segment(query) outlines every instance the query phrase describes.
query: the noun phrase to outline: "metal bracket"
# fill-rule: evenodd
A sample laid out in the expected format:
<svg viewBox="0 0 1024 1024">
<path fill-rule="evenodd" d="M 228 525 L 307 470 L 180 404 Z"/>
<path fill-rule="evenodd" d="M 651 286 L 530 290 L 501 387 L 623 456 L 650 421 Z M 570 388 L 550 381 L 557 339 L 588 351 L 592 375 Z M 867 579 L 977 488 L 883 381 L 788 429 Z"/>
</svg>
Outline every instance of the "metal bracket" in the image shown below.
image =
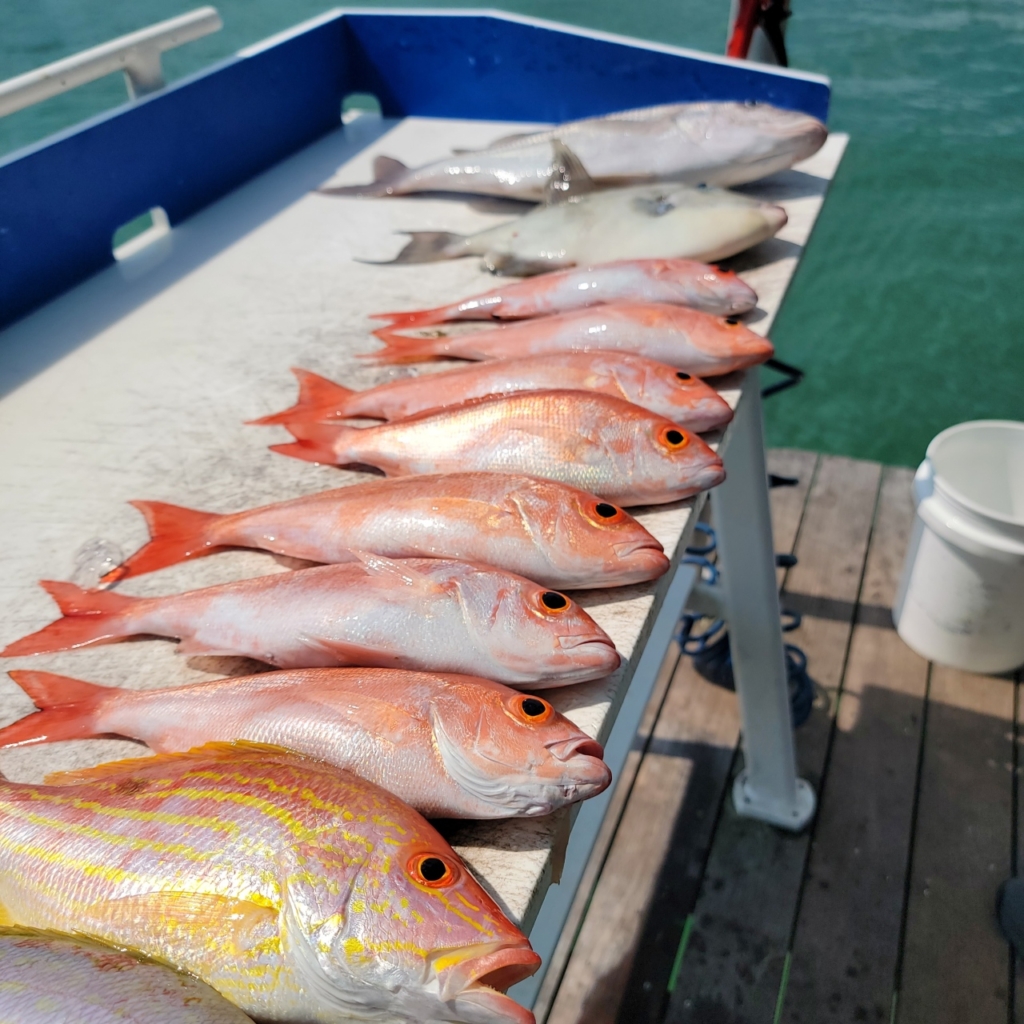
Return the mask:
<svg viewBox="0 0 1024 1024">
<path fill-rule="evenodd" d="M 740 707 L 746 768 L 737 779 L 733 791 L 735 811 L 796 832 L 809 822 L 815 810 L 815 794 L 808 784 L 797 777 L 787 672 L 781 628 L 763 439 L 761 397 L 757 370 L 746 373 L 728 448 L 723 455 L 728 477 L 711 495 L 722 577 L 718 586 L 724 597 L 722 616 L 728 621 L 735 682 Z"/>
</svg>

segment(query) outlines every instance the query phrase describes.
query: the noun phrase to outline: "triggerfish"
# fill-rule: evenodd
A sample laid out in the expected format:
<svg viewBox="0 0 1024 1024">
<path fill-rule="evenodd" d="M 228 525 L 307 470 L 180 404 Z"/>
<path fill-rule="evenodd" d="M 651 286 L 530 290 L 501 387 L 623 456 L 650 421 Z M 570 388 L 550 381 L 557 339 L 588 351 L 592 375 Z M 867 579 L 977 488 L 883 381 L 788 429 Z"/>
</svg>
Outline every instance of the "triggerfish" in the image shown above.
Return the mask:
<svg viewBox="0 0 1024 1024">
<path fill-rule="evenodd" d="M 732 271 L 724 271 L 705 263 L 678 259 L 633 259 L 556 271 L 516 282 L 507 282 L 489 291 L 450 305 L 411 311 L 372 314 L 372 318 L 386 320 L 396 327 L 413 327 L 458 320 L 505 320 L 538 317 L 616 301 L 672 303 L 682 305 L 716 315 L 730 316 L 746 312 L 756 306 L 757 294 Z"/>
<path fill-rule="evenodd" d="M 722 318 L 677 306 L 660 303 L 615 303 L 546 317 L 515 322 L 468 333 L 446 333 L 435 329 L 426 337 L 403 335 L 393 328 L 381 328 L 375 332 L 385 342 L 386 348 L 365 355 L 377 363 L 404 363 L 436 358 L 458 358 L 474 360 L 505 359 L 555 352 L 586 352 L 598 350 L 636 354 L 702 377 L 720 375 L 764 362 L 774 354 L 772 343 L 734 318 Z"/>
<path fill-rule="evenodd" d="M 123 761 L 61 775 L 46 785 L 0 782 L 0 914 L 8 924 L 73 932 L 160 959 L 199 978 L 261 1022 L 329 1024 L 352 1019 L 402 1022 L 444 1021 L 471 1024 L 533 1024 L 533 1015 L 502 994 L 508 986 L 532 974 L 541 962 L 523 934 L 506 918 L 441 836 L 417 813 L 388 792 L 351 774 L 289 750 L 254 744 L 212 744 L 190 752 Z"/>
<path fill-rule="evenodd" d="M 593 391 L 624 399 L 698 432 L 719 428 L 732 420 L 732 408 L 708 385 L 691 374 L 655 360 L 625 352 L 597 350 L 590 352 L 551 352 L 517 357 L 394 380 L 364 391 L 354 391 L 303 369 L 292 369 L 301 387 L 297 405 L 251 422 L 262 425 L 361 417 L 393 420 L 487 396 L 528 391 L 561 390 Z"/>
<path fill-rule="evenodd" d="M 280 745 L 348 770 L 382 787 L 428 817 L 484 819 L 542 815 L 603 792 L 612 779 L 601 745 L 552 708 L 547 701 L 480 678 L 385 669 L 306 669 L 238 677 L 169 688 L 140 690 L 101 686 L 45 672 L 22 670 L 9 673 L 41 709 L 0 731 L 0 747 L 114 734 L 140 740 L 157 752 L 185 751 L 208 742 L 237 739 Z"/>
<path fill-rule="evenodd" d="M 661 576 L 670 566 L 661 544 L 639 522 L 618 507 L 578 488 L 536 477 L 490 473 L 455 473 L 372 480 L 245 511 L 220 515 L 159 502 L 132 502 L 145 515 L 152 540 L 104 577 L 104 583 L 144 573 L 233 546 L 252 547 L 314 562 L 339 563 L 359 561 L 354 551 L 372 552 L 390 558 L 449 558 L 495 566 L 555 589 L 610 587 L 646 581 Z"/>
<path fill-rule="evenodd" d="M 409 231 L 410 241 L 390 263 L 423 263 L 482 255 L 485 268 L 508 276 L 528 276 L 569 267 L 621 260 L 667 258 L 711 262 L 734 255 L 776 234 L 788 222 L 784 208 L 727 190 L 676 185 L 645 185 L 586 194 L 565 202 L 537 207 L 521 216 L 467 236 L 443 231 Z"/>
<path fill-rule="evenodd" d="M 362 564 L 331 565 L 273 574 L 164 597 L 138 598 L 107 591 L 86 591 L 72 584 L 46 581 L 41 584 L 56 601 L 64 617 L 6 647 L 0 656 L 9 657 L 73 649 L 140 634 L 182 638 L 180 653 L 247 656 L 283 668 L 370 666 L 478 675 L 512 685 L 555 686 L 602 677 L 619 667 L 620 658 L 610 638 L 573 600 L 525 579 L 490 567 L 443 559 L 391 559 L 364 554 Z"/>
<path fill-rule="evenodd" d="M 208 985 L 191 976 L 156 961 L 76 936 L 19 928 L 0 931 L 0 1020 L 7 1024 L 141 1024 L 144 1020 L 165 1024 L 252 1024 L 251 1019 Z"/>
<path fill-rule="evenodd" d="M 340 465 L 361 464 L 375 466 L 390 475 L 468 471 L 517 472 L 559 480 L 620 504 L 637 505 L 675 501 L 717 485 L 725 478 L 722 460 L 696 435 L 667 419 L 621 399 L 598 393 L 562 390 L 524 393 L 481 399 L 372 427 L 358 428 L 338 424 L 290 423 L 286 427 L 296 438 L 295 443 L 271 446 L 273 451 L 314 462 Z"/>
<path fill-rule="evenodd" d="M 455 154 L 412 170 L 393 158 L 379 157 L 374 165 L 375 181 L 367 185 L 328 187 L 323 192 L 374 196 L 403 195 L 426 191 L 475 193 L 538 201 L 544 198 L 551 178 L 562 170 L 558 146 L 569 147 L 594 183 L 603 186 L 666 180 L 723 185 L 746 183 L 789 167 L 819 150 L 827 136 L 825 125 L 810 115 L 765 104 L 722 101 L 658 105 L 567 122 L 547 130 L 501 138 L 485 149 Z"/>
</svg>

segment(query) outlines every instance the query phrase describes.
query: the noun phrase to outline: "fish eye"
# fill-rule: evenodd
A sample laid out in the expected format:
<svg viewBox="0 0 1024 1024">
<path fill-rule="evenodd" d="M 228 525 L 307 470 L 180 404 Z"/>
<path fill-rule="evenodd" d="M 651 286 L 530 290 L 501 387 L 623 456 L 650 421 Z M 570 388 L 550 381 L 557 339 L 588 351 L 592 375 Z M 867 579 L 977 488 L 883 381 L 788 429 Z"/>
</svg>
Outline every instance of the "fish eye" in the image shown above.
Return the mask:
<svg viewBox="0 0 1024 1024">
<path fill-rule="evenodd" d="M 678 380 L 683 381 L 688 381 L 692 380 L 692 375 L 683 371 L 677 371 L 675 375 Z"/>
<path fill-rule="evenodd" d="M 735 317 L 729 317 L 724 320 L 724 324 L 731 326 L 735 326 L 740 323 L 739 319 Z"/>
<path fill-rule="evenodd" d="M 533 723 L 538 724 L 548 720 L 553 713 L 553 708 L 549 703 L 539 698 L 531 696 L 524 696 L 517 699 L 518 709 L 524 718 Z"/>
<path fill-rule="evenodd" d="M 414 881 L 432 888 L 441 888 L 449 886 L 456 880 L 456 871 L 447 861 L 438 856 L 431 854 L 419 854 L 411 858 L 407 866 L 408 871 Z"/>
<path fill-rule="evenodd" d="M 602 501 L 597 501 L 592 503 L 582 504 L 578 507 L 581 515 L 597 528 L 621 523 L 626 519 L 625 513 L 618 507 L 610 502 Z"/>
<path fill-rule="evenodd" d="M 682 448 L 688 443 L 688 439 L 685 433 L 677 427 L 670 426 L 663 429 L 659 435 L 659 441 L 663 446 L 671 451 L 676 451 Z"/>
<path fill-rule="evenodd" d="M 540 599 L 541 603 L 546 610 L 553 612 L 561 612 L 566 610 L 569 606 L 570 602 L 563 594 L 553 591 L 544 591 L 541 595 Z"/>
</svg>

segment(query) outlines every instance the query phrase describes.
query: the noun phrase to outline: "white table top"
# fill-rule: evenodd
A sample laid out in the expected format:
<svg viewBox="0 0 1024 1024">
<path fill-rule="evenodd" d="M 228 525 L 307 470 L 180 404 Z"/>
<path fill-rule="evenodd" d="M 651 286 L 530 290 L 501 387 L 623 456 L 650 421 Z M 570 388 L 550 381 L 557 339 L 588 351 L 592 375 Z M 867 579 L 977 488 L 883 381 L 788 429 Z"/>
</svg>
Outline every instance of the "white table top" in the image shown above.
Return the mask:
<svg viewBox="0 0 1024 1024">
<path fill-rule="evenodd" d="M 125 503 L 132 498 L 158 499 L 214 511 L 233 511 L 357 481 L 362 475 L 273 455 L 266 445 L 289 438 L 281 429 L 246 427 L 244 421 L 292 404 L 295 390 L 288 368 L 296 364 L 361 389 L 422 367 L 368 367 L 353 356 L 374 348 L 369 312 L 440 304 L 487 289 L 494 283 L 474 259 L 416 266 L 369 266 L 352 257 L 389 258 L 403 241 L 391 233 L 404 229 L 474 231 L 509 217 L 509 207 L 497 202 L 428 198 L 368 200 L 310 193 L 344 163 L 337 180 L 369 181 L 372 158 L 381 152 L 417 164 L 457 148 L 479 146 L 522 125 L 409 118 L 397 123 L 364 116 L 297 154 L 184 223 L 153 249 L 101 273 L 0 334 L 0 383 L 24 381 L 0 400 L 0 534 L 5 540 L 4 572 L 0 581 L 0 646 L 55 619 L 57 610 L 36 581 L 72 577 L 78 551 L 90 541 L 106 540 L 128 555 L 147 539 L 142 517 Z M 460 825 L 452 836 L 456 847 L 511 917 L 529 926 L 550 880 L 551 850 L 568 828 L 566 815 L 546 819 Z M 778 236 L 737 259 L 736 266 L 761 295 L 755 330 L 767 331 L 794 271 L 847 140 L 834 135 L 820 152 L 796 169 L 747 190 L 785 205 L 791 219 Z M 588 733 L 606 738 L 667 582 L 580 594 L 581 602 L 614 640 L 625 661 L 614 677 L 545 694 Z M 174 642 L 152 640 L 7 661 L 1 668 L 34 667 L 108 684 L 144 688 L 175 685 L 263 668 L 244 659 L 177 657 Z M 260 552 L 230 551 L 125 582 L 123 593 L 164 594 L 286 569 L 285 561 Z M 128 741 L 90 739 L 0 753 L 0 769 L 13 780 L 39 780 L 44 774 L 146 752 Z M 692 530 L 692 501 L 639 511 L 638 517 L 676 558 Z M 4 676 L 0 681 L 0 724 L 31 711 L 31 702 Z M 736 401 L 736 384 L 722 392 Z"/>
</svg>

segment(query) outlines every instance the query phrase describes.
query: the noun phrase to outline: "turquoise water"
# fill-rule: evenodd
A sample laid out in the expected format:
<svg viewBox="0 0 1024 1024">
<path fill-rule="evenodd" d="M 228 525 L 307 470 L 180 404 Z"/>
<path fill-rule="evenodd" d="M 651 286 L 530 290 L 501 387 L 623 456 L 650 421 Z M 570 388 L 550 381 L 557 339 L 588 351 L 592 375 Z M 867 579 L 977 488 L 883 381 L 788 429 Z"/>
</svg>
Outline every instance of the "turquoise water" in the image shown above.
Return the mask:
<svg viewBox="0 0 1024 1024">
<path fill-rule="evenodd" d="M 1024 419 L 1024 314 L 1021 247 L 1024 227 L 1024 5 L 1018 0 L 795 0 L 789 42 L 793 66 L 831 75 L 834 87 L 831 129 L 850 132 L 852 141 L 793 288 L 772 334 L 781 357 L 806 369 L 805 383 L 770 400 L 766 408 L 770 442 L 913 465 L 934 433 L 963 419 L 1004 417 Z M 172 0 L 6 0 L 0 20 L 0 78 L 5 78 L 188 9 Z M 728 0 L 645 0 L 631 5 L 609 0 L 556 0 L 506 5 L 512 11 L 718 52 L 722 51 Z M 172 80 L 327 8 L 314 0 L 220 0 L 223 31 L 164 55 L 165 72 Z M 123 80 L 114 75 L 0 121 L 0 154 L 125 101 Z"/>
</svg>

